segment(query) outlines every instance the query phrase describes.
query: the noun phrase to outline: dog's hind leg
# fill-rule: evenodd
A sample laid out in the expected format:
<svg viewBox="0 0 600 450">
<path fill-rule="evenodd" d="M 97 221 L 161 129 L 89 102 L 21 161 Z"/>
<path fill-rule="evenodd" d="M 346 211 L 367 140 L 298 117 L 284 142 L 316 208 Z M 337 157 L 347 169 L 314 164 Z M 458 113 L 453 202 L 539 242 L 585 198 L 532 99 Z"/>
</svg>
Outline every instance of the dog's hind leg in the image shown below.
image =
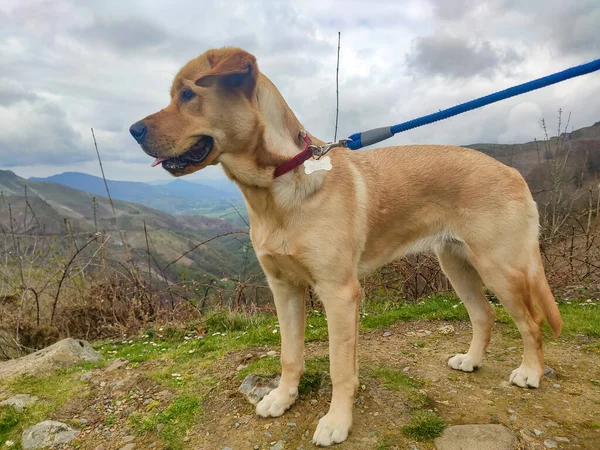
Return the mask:
<svg viewBox="0 0 600 450">
<path fill-rule="evenodd" d="M 445 244 L 435 250 L 443 271 L 450 281 L 454 289 L 466 307 L 473 327 L 473 336 L 468 352 L 464 354 L 458 354 L 449 359 L 448 364 L 451 368 L 467 372 L 471 372 L 480 366 L 486 349 L 489 345 L 494 319 L 494 311 L 484 294 L 484 285 L 477 271 L 466 258 L 463 244 Z"/>
<path fill-rule="evenodd" d="M 529 244 L 525 243 L 520 247 L 506 247 L 498 249 L 494 252 L 487 252 L 475 263 L 484 282 L 497 296 L 514 321 L 523 339 L 524 350 L 522 364 L 510 374 L 510 382 L 519 386 L 537 388 L 543 375 L 542 320 L 545 315 L 556 337 L 560 332 L 563 322 L 545 277 L 537 242 Z M 517 255 L 511 258 L 512 253 Z"/>
<path fill-rule="evenodd" d="M 256 408 L 257 414 L 264 417 L 279 417 L 297 400 L 299 381 L 304 369 L 305 302 L 307 286 L 302 284 L 296 285 L 273 277 L 267 276 L 269 284 L 274 296 L 281 336 L 281 357 L 282 373 L 279 386 L 260 401 Z"/>
</svg>

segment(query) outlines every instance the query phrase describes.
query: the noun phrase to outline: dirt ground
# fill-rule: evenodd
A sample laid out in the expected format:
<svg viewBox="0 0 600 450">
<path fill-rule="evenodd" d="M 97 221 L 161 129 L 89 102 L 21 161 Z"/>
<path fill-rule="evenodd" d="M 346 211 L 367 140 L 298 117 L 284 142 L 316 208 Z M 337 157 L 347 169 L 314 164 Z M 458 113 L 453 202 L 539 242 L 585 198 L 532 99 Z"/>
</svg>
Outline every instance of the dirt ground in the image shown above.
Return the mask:
<svg viewBox="0 0 600 450">
<path fill-rule="evenodd" d="M 360 333 L 359 346 L 361 373 L 359 394 L 356 402 L 353 428 L 347 441 L 335 447 L 343 449 L 434 449 L 433 441 L 419 442 L 403 436 L 402 428 L 410 419 L 410 407 L 406 392 L 386 388 L 383 381 L 372 376 L 371 368 L 381 366 L 396 369 L 424 383 L 422 388 L 430 400 L 430 406 L 448 425 L 501 423 L 514 432 L 523 448 L 544 448 L 544 440 L 551 439 L 562 449 L 600 449 L 600 355 L 586 348 L 584 337 L 545 342 L 546 365 L 557 371 L 555 377 L 544 377 L 540 389 L 522 389 L 508 384 L 508 375 L 520 364 L 521 344 L 513 326 L 496 324 L 491 346 L 482 368 L 472 374 L 451 370 L 446 363 L 448 358 L 467 349 L 470 339 L 470 324 L 463 322 L 399 322 L 385 329 Z M 237 390 L 240 384 L 236 369 L 250 352 L 258 359 L 260 355 L 279 348 L 262 347 L 228 354 L 225 358 L 197 368 L 198 377 L 212 376 L 219 380 L 212 388 L 203 405 L 201 416 L 187 433 L 183 446 L 190 449 L 307 449 L 316 448 L 310 441 L 319 418 L 327 412 L 330 392 L 326 385 L 301 396 L 293 407 L 279 419 L 257 418 L 253 407 Z M 89 396 L 64 406 L 61 416 L 87 419 L 87 432 L 83 433 L 79 449 L 121 449 L 129 439 L 136 448 L 170 448 L 159 440 L 154 430 L 140 435 L 125 427 L 127 416 L 135 409 L 125 410 L 128 403 L 148 397 L 165 404 L 172 396 L 169 390 L 155 384 L 143 374 L 157 368 L 157 360 L 114 370 L 94 369 Z M 127 399 L 114 412 L 117 422 L 106 424 L 106 411 L 102 412 L 102 404 L 111 404 L 118 394 Z M 307 359 L 327 356 L 328 349 L 325 341 L 307 344 Z M 455 332 L 444 336 L 438 329 L 444 325 L 453 325 Z"/>
<path fill-rule="evenodd" d="M 600 429 L 590 427 L 591 422 L 600 421 L 600 359 L 598 355 L 584 350 L 572 340 L 547 342 L 545 346 L 546 364 L 557 372 L 556 378 L 545 377 L 539 389 L 522 389 L 508 384 L 508 376 L 520 363 L 520 344 L 513 327 L 496 325 L 494 336 L 483 367 L 472 374 L 455 371 L 446 366 L 447 359 L 456 353 L 466 351 L 470 340 L 470 326 L 466 323 L 451 323 L 456 330 L 455 334 L 443 335 L 436 331 L 444 322 L 410 322 L 396 324 L 387 329 L 361 334 L 359 342 L 360 365 L 363 369 L 383 365 L 400 369 L 412 377 L 426 381 L 424 389 L 433 401 L 434 409 L 450 425 L 498 423 L 504 424 L 518 436 L 524 448 L 544 448 L 543 440 L 566 437 L 570 442 L 558 439 L 558 448 L 600 449 Z M 276 420 L 257 418 L 253 413 L 253 408 L 236 394 L 237 382 L 226 383 L 221 392 L 211 396 L 206 407 L 207 417 L 194 436 L 192 448 L 217 449 L 228 446 L 233 449 L 266 448 L 280 440 L 285 442 L 284 448 L 314 448 L 310 441 L 319 418 L 327 412 L 328 397 L 315 395 L 300 399 L 285 415 Z M 347 449 L 406 448 L 435 449 L 433 443 L 416 442 L 404 437 L 400 430 L 410 416 L 404 395 L 384 387 L 375 380 L 361 377 L 361 387 L 355 411 L 355 421 L 348 441 L 337 447 Z M 328 355 L 325 342 L 308 346 L 307 357 Z M 234 372 L 237 362 L 234 357 L 228 369 Z M 533 430 L 542 431 L 538 437 Z M 384 331 L 392 333 L 384 338 Z M 381 443 L 388 441 L 387 448 Z"/>
</svg>

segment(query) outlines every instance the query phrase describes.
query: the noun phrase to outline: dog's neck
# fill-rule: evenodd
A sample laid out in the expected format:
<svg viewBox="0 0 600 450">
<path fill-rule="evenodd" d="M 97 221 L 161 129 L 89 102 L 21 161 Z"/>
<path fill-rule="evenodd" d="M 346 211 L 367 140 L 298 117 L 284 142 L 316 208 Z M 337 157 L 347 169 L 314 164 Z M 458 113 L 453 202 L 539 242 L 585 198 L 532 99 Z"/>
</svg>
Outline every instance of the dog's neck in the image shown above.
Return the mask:
<svg viewBox="0 0 600 450">
<path fill-rule="evenodd" d="M 304 198 L 314 193 L 322 184 L 324 177 L 322 171 L 306 175 L 302 165 L 277 179 L 273 177 L 275 168 L 304 149 L 304 142 L 298 136 L 303 127 L 278 90 L 268 78 L 261 74 L 256 88 L 255 105 L 259 110 L 261 118 L 253 148 L 241 157 L 237 155 L 224 155 L 220 160 L 226 173 L 240 188 L 249 205 L 255 209 L 257 203 L 267 203 L 287 210 L 293 207 Z M 313 142 L 317 145 L 323 144 L 320 140 L 313 138 Z"/>
</svg>

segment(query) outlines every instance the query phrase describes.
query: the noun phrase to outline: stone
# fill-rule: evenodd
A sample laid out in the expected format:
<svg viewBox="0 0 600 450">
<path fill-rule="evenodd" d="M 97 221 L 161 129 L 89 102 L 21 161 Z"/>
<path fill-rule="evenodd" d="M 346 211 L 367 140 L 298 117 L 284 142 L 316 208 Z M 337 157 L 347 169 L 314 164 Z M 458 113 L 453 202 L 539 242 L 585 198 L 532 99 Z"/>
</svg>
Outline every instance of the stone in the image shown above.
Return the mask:
<svg viewBox="0 0 600 450">
<path fill-rule="evenodd" d="M 136 443 L 129 443 L 119 449 L 121 450 L 134 450 L 136 445 L 134 444 Z"/>
<path fill-rule="evenodd" d="M 112 372 L 126 367 L 129 363 L 129 361 L 125 359 L 121 358 L 117 358 L 108 365 L 104 370 L 106 372 Z"/>
<path fill-rule="evenodd" d="M 234 450 L 230 447 L 224 447 L 220 450 Z"/>
<path fill-rule="evenodd" d="M 283 450 L 283 442 L 284 441 L 280 440 L 275 443 L 275 444 L 270 447 L 270 450 Z"/>
<path fill-rule="evenodd" d="M 558 442 L 568 443 L 571 441 L 566 437 L 556 436 L 555 435 L 554 440 Z"/>
<path fill-rule="evenodd" d="M 131 435 L 121 438 L 124 443 L 128 443 L 133 441 L 135 440 L 135 436 Z"/>
<path fill-rule="evenodd" d="M 388 337 L 391 336 L 391 332 L 387 331 L 385 332 L 384 332 L 382 336 L 384 337 Z"/>
<path fill-rule="evenodd" d="M 238 391 L 244 395 L 251 404 L 256 405 L 261 399 L 278 386 L 280 378 L 279 376 L 273 379 L 256 376 L 250 373 L 243 381 L 238 390 Z"/>
<path fill-rule="evenodd" d="M 81 362 L 97 362 L 103 360 L 102 355 L 95 351 L 89 343 L 83 340 L 69 338 L 58 342 L 46 348 L 23 357 L 7 361 L 0 364 L 0 379 L 11 377 L 26 375 L 37 375 L 54 371 L 55 369 L 70 367 Z"/>
<path fill-rule="evenodd" d="M 558 444 L 554 441 L 550 439 L 545 439 L 543 443 L 546 448 L 558 448 Z"/>
<path fill-rule="evenodd" d="M 544 366 L 544 376 L 550 378 L 558 378 L 557 372 L 552 368 L 548 366 Z"/>
<path fill-rule="evenodd" d="M 269 351 L 268 353 L 267 351 L 267 356 L 271 357 L 275 357 L 277 356 L 277 352 L 275 351 Z"/>
<path fill-rule="evenodd" d="M 546 428 L 547 427 L 559 427 L 559 424 L 554 421 L 550 420 L 545 423 Z"/>
<path fill-rule="evenodd" d="M 444 326 L 440 326 L 437 330 L 440 334 L 445 335 L 453 334 L 455 331 L 455 329 L 453 325 L 442 325 Z"/>
<path fill-rule="evenodd" d="M 452 426 L 445 429 L 440 437 L 434 440 L 437 450 L 478 450 L 482 449 L 491 450 L 514 450 L 518 448 L 518 441 L 516 437 L 509 429 L 502 425 L 488 424 L 481 425 L 462 425 Z"/>
<path fill-rule="evenodd" d="M 102 445 L 98 445 L 97 448 L 96 446 L 94 450 L 106 450 L 106 447 L 105 446 L 101 444 Z"/>
<path fill-rule="evenodd" d="M 536 436 L 540 436 L 543 432 L 541 430 L 535 429 L 533 431 Z"/>
<path fill-rule="evenodd" d="M 39 400 L 39 398 L 28 394 L 18 394 L 8 399 L 0 402 L 0 406 L 11 406 L 16 412 L 21 413 L 23 412 L 25 407 L 35 403 Z"/>
<path fill-rule="evenodd" d="M 81 375 L 80 380 L 80 381 L 85 382 L 91 381 L 92 377 L 92 373 L 93 372 L 89 371 Z"/>
<path fill-rule="evenodd" d="M 80 431 L 61 422 L 49 420 L 46 420 L 24 430 L 22 434 L 22 446 L 23 450 L 34 450 L 70 443 L 79 435 Z"/>
</svg>

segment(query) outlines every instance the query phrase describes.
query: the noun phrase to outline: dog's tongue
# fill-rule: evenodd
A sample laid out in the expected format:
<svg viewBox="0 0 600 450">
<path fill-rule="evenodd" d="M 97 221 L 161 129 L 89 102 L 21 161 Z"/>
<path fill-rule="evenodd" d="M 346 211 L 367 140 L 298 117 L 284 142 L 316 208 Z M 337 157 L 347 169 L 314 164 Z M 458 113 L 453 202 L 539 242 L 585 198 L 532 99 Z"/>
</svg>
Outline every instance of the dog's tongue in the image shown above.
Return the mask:
<svg viewBox="0 0 600 450">
<path fill-rule="evenodd" d="M 156 160 L 152 163 L 151 167 L 154 167 L 160 164 L 167 159 L 165 158 L 156 158 Z"/>
</svg>

